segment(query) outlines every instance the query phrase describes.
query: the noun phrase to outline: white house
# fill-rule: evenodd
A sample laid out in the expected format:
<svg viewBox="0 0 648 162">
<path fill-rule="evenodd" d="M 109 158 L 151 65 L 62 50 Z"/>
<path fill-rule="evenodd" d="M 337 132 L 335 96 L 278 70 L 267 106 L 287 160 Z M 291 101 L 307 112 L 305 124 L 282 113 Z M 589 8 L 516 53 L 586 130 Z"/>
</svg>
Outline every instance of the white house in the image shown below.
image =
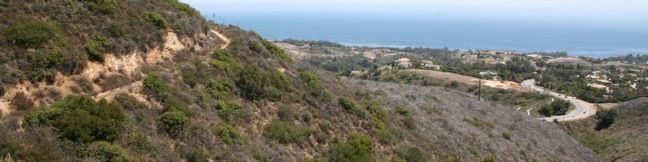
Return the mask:
<svg viewBox="0 0 648 162">
<path fill-rule="evenodd" d="M 410 68 L 412 65 L 411 60 L 407 58 L 401 58 L 397 60 L 395 60 L 395 64 L 402 68 Z"/>
</svg>

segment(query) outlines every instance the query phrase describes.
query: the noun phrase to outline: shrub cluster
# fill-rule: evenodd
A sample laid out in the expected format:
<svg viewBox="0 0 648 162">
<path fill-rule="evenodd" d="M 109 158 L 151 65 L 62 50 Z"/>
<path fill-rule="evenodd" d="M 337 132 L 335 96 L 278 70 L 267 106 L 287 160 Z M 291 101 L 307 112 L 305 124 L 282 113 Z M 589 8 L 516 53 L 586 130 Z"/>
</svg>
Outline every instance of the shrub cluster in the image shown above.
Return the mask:
<svg viewBox="0 0 648 162">
<path fill-rule="evenodd" d="M 281 143 L 285 144 L 292 143 L 305 143 L 313 131 L 306 127 L 297 126 L 291 122 L 284 121 L 278 120 L 273 120 L 265 127 L 264 136 L 268 137 L 268 138 L 276 140 Z"/>
<path fill-rule="evenodd" d="M 163 129 L 173 136 L 176 136 L 180 134 L 184 131 L 186 126 L 188 123 L 189 119 L 188 115 L 184 112 L 180 110 L 176 109 L 172 109 L 163 113 L 160 118 L 160 122 L 162 123 Z"/>
<path fill-rule="evenodd" d="M 567 101 L 561 100 L 556 100 L 551 103 L 551 104 L 543 106 L 538 112 L 543 115 L 547 117 L 557 115 L 562 115 L 566 114 L 569 109 L 570 105 L 571 104 Z"/>
<path fill-rule="evenodd" d="M 92 11 L 101 13 L 106 14 L 112 14 L 116 12 L 117 12 L 118 8 L 119 2 L 118 0 L 81 0 L 84 1 L 88 8 Z"/>
<path fill-rule="evenodd" d="M 104 60 L 104 53 L 109 46 L 108 38 L 102 35 L 93 35 L 88 41 L 85 45 L 85 49 L 89 60 L 99 62 L 103 62 Z"/>
<path fill-rule="evenodd" d="M 285 53 L 285 51 L 270 41 L 264 40 L 262 42 L 265 47 L 270 53 L 272 56 L 276 57 L 280 60 L 286 62 L 292 62 L 291 58 Z"/>
<path fill-rule="evenodd" d="M 249 108 L 245 107 L 242 106 L 240 102 L 234 100 L 224 101 L 222 100 L 217 103 L 216 107 L 219 117 L 224 120 L 230 122 L 238 121 L 239 122 L 246 122 L 250 120 L 252 116 L 252 112 Z"/>
<path fill-rule="evenodd" d="M 332 144 L 329 149 L 329 161 L 350 162 L 358 162 L 362 161 L 364 162 L 375 161 L 373 155 L 373 142 L 371 138 L 363 134 L 359 133 L 352 133 L 350 138 L 345 142 L 340 142 Z"/>
<path fill-rule="evenodd" d="M 51 126 L 56 128 L 61 137 L 73 141 L 88 143 L 94 141 L 111 141 L 117 138 L 124 128 L 126 121 L 126 116 L 120 106 L 108 102 L 104 100 L 97 102 L 87 96 L 69 96 L 63 100 L 55 103 L 51 106 L 47 108 L 41 108 L 28 112 L 25 118 L 26 124 L 34 126 Z"/>
<path fill-rule="evenodd" d="M 4 36 L 7 41 L 14 43 L 19 46 L 25 48 L 37 48 L 55 36 L 56 30 L 54 26 L 46 22 L 37 19 L 31 18 L 22 18 L 17 20 L 10 26 L 4 29 Z"/>
<path fill-rule="evenodd" d="M 307 84 L 307 89 L 310 93 L 311 96 L 317 99 L 324 100 L 330 100 L 332 96 L 332 95 L 328 90 L 327 88 L 323 86 L 322 82 L 320 80 L 317 76 L 310 72 L 302 72 L 300 75 L 301 79 Z"/>
<path fill-rule="evenodd" d="M 144 85 L 144 92 L 148 95 L 152 97 L 154 97 L 158 99 L 163 99 L 169 96 L 170 89 L 166 84 L 166 83 L 158 73 L 150 73 L 145 79 L 143 83 Z"/>
<path fill-rule="evenodd" d="M 243 137 L 239 132 L 237 128 L 229 124 L 225 123 L 219 123 L 216 128 L 216 132 L 219 137 L 224 143 L 229 144 L 244 144 L 245 142 Z"/>
<path fill-rule="evenodd" d="M 168 26 L 167 27 L 167 22 L 163 15 L 159 14 L 161 13 L 153 12 L 144 12 L 143 15 L 145 20 L 152 23 L 162 29 L 166 29 Z"/>
<path fill-rule="evenodd" d="M 121 162 L 125 162 L 130 161 L 124 149 L 120 146 L 111 144 L 111 143 L 103 141 L 102 141 L 92 144 L 92 145 L 89 149 L 90 155 L 91 155 L 100 161 Z"/>
</svg>

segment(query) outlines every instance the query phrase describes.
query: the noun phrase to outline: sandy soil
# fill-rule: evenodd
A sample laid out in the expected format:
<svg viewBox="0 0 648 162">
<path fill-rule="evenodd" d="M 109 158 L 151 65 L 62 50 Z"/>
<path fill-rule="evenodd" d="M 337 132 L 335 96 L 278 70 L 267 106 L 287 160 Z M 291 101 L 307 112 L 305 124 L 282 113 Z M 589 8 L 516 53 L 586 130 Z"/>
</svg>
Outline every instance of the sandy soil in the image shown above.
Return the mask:
<svg viewBox="0 0 648 162">
<path fill-rule="evenodd" d="M 412 69 L 407 70 L 403 70 L 408 72 L 412 72 L 428 77 L 440 79 L 448 81 L 456 81 L 464 84 L 471 85 L 478 85 L 480 79 L 474 77 L 463 75 L 453 73 L 430 70 Z M 514 82 L 510 81 L 502 81 L 486 80 L 482 80 L 482 84 L 485 86 L 501 89 L 512 90 L 525 91 L 529 91 L 521 87 L 519 83 Z"/>
</svg>

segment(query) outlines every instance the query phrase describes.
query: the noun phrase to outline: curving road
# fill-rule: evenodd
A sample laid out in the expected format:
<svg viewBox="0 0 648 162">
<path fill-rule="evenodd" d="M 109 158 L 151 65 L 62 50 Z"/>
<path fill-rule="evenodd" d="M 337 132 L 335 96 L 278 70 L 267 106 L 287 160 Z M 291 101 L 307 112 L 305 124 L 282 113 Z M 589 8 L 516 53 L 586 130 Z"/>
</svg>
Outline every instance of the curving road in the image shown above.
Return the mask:
<svg viewBox="0 0 648 162">
<path fill-rule="evenodd" d="M 596 114 L 597 110 L 595 105 L 571 96 L 569 96 L 551 91 L 541 87 L 535 85 L 535 80 L 531 79 L 523 82 L 521 84 L 522 87 L 534 91 L 541 93 L 547 94 L 556 98 L 563 99 L 561 100 L 569 101 L 575 108 L 569 111 L 565 115 L 548 117 L 540 118 L 539 119 L 547 121 L 552 121 L 556 120 L 561 121 L 570 121 L 582 119 L 587 118 Z"/>
</svg>

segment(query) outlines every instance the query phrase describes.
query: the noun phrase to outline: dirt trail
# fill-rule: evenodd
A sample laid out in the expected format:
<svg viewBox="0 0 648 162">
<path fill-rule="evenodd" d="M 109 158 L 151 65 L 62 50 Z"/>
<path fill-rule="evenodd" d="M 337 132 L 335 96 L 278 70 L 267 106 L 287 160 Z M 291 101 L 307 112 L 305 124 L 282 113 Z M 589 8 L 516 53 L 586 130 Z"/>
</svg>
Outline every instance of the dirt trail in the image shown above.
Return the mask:
<svg viewBox="0 0 648 162">
<path fill-rule="evenodd" d="M 220 49 L 224 49 L 226 48 L 230 45 L 231 41 L 230 39 L 225 36 L 225 35 L 221 33 L 216 30 L 209 30 L 214 34 L 221 40 L 225 42 L 224 44 L 220 46 Z"/>
</svg>

